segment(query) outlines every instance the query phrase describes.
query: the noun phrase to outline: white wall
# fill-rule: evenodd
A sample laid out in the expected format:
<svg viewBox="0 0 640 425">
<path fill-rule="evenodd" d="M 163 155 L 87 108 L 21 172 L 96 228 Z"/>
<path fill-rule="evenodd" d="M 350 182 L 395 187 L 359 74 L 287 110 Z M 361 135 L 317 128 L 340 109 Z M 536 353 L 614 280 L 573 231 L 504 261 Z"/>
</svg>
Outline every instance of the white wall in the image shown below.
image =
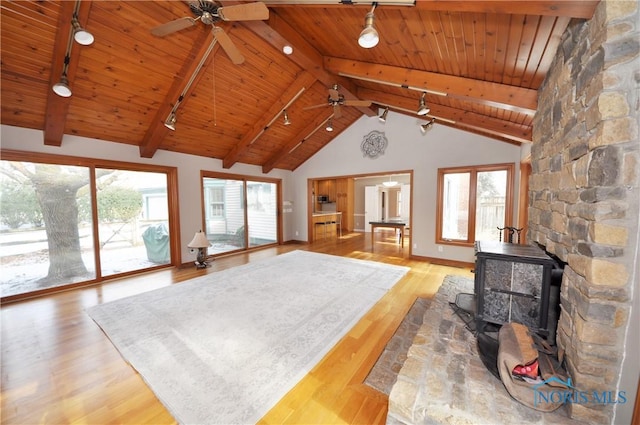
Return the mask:
<svg viewBox="0 0 640 425">
<path fill-rule="evenodd" d="M 0 141 L 2 149 L 7 149 L 91 158 L 176 167 L 178 171 L 178 182 L 180 213 L 181 261 L 186 262 L 195 259 L 195 255 L 190 253 L 186 245 L 193 237 L 194 233 L 202 228 L 202 214 L 200 170 L 232 173 L 251 176 L 265 176 L 259 167 L 242 164 L 237 164 L 229 169 L 223 169 L 221 160 L 158 150 L 153 158 L 141 158 L 138 147 L 118 143 L 65 135 L 61 147 L 45 146 L 42 131 L 2 125 L 0 129 Z M 290 199 L 289 186 L 287 180 L 291 178 L 291 171 L 275 170 L 266 175 L 271 178 L 283 178 L 283 191 L 284 199 Z M 284 224 L 284 240 L 293 239 Z M 285 214 L 285 220 L 291 214 Z"/>
<path fill-rule="evenodd" d="M 413 218 L 412 239 L 414 255 L 470 262 L 474 262 L 473 249 L 445 246 L 443 252 L 438 252 L 435 243 L 436 183 L 438 167 L 447 167 L 511 162 L 519 165 L 521 153 L 520 147 L 437 124 L 424 136 L 418 127 L 423 121 L 390 111 L 386 124 L 380 123 L 377 117 L 362 117 L 333 141 L 292 173 L 284 170 L 274 170 L 266 176 L 283 180 L 283 201 L 292 201 L 291 212 L 283 212 L 283 239 L 307 241 L 307 179 L 404 170 L 414 170 L 412 214 Z M 64 135 L 62 147 L 44 146 L 42 131 L 2 125 L 0 129 L 0 141 L 2 148 L 45 153 L 178 167 L 182 263 L 194 258 L 186 245 L 201 226 L 202 218 L 200 170 L 234 173 L 251 176 L 264 176 L 260 167 L 238 164 L 229 169 L 223 169 L 221 160 L 159 150 L 152 159 L 140 157 L 138 147 L 117 143 Z M 383 131 L 389 141 L 385 154 L 375 159 L 363 156 L 360 147 L 363 137 L 373 130 Z"/>
<path fill-rule="evenodd" d="M 474 249 L 449 246 L 444 246 L 443 252 L 438 252 L 435 241 L 436 196 L 437 190 L 437 168 L 500 163 L 516 163 L 516 203 L 521 150 L 517 146 L 437 124 L 423 136 L 418 125 L 426 121 L 390 112 L 384 125 L 375 117 L 362 117 L 293 173 L 293 188 L 295 209 L 293 215 L 293 232 L 300 232 L 296 239 L 307 240 L 306 209 L 307 179 L 323 177 L 409 170 L 414 171 L 412 212 L 413 222 L 412 234 L 413 255 L 469 262 L 474 262 Z M 373 130 L 384 131 L 389 144 L 384 154 L 375 159 L 363 156 L 360 147 L 363 137 Z M 517 218 L 514 210 L 514 224 Z"/>
</svg>

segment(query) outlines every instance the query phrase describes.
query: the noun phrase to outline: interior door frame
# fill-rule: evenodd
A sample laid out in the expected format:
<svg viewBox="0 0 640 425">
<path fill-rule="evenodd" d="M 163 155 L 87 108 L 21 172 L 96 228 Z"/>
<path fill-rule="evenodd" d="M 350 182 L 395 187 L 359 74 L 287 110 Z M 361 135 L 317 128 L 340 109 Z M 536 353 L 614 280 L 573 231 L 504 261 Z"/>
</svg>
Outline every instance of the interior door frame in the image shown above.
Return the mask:
<svg viewBox="0 0 640 425">
<path fill-rule="evenodd" d="M 331 179 L 350 178 L 356 179 L 363 178 L 384 177 L 388 178 L 391 176 L 404 174 L 409 175 L 410 194 L 409 207 L 409 220 L 408 227 L 412 229 L 414 197 L 413 195 L 414 187 L 414 170 L 411 169 L 407 170 L 396 170 L 345 175 L 331 176 L 322 176 L 310 178 L 307 179 L 307 211 L 308 239 L 309 243 L 313 242 L 313 220 L 312 220 L 314 197 L 313 189 L 315 181 Z M 412 255 L 412 243 L 409 246 L 409 256 Z M 366 223 L 365 225 L 365 232 L 366 230 Z"/>
</svg>

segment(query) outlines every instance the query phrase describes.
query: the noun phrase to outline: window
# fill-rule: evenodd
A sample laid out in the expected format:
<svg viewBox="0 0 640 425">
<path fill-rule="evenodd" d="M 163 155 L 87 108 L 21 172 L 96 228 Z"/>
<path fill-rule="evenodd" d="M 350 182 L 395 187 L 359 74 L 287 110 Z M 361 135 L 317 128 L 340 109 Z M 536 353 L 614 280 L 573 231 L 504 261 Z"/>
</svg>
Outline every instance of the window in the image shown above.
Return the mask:
<svg viewBox="0 0 640 425">
<path fill-rule="evenodd" d="M 0 278 L 0 296 L 7 297 L 78 284 L 170 265 L 172 261 L 171 252 L 171 217 L 177 215 L 174 190 L 177 172 L 174 168 L 12 151 L 2 151 L 3 158 L 0 162 L 0 262 L 3 272 Z"/>
<path fill-rule="evenodd" d="M 494 165 L 467 167 L 445 168 L 438 170 L 438 197 L 436 239 L 436 243 L 443 244 L 471 245 L 477 240 L 498 240 L 499 236 L 498 228 L 511 225 L 513 202 L 513 186 L 514 164 L 498 164 Z"/>
<path fill-rule="evenodd" d="M 278 183 L 274 180 L 255 181 L 241 176 L 204 172 L 202 179 L 205 206 L 204 215 L 204 220 L 207 236 L 212 245 L 207 252 L 212 255 L 218 255 L 240 250 L 278 243 L 278 226 L 277 203 Z"/>
</svg>

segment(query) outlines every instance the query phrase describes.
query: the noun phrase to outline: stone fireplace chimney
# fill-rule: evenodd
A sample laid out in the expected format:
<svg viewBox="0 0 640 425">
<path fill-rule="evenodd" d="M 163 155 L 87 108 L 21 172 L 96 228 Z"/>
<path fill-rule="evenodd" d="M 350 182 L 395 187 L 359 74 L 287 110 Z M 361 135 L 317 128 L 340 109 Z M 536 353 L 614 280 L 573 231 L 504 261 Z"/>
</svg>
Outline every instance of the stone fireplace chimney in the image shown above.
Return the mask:
<svg viewBox="0 0 640 425">
<path fill-rule="evenodd" d="M 571 417 L 590 423 L 630 423 L 638 384 L 640 344 L 638 286 L 638 247 L 640 204 L 640 161 L 638 136 L 640 68 L 639 2 L 608 0 L 600 3 L 592 20 L 572 22 L 568 27 L 548 75 L 539 92 L 538 111 L 534 119 L 529 200 L 529 241 L 536 242 L 565 262 L 561 296 L 562 310 L 557 332 L 558 346 L 564 350 L 567 367 L 576 389 L 589 395 L 588 400 L 571 404 L 569 410 Z"/>
</svg>

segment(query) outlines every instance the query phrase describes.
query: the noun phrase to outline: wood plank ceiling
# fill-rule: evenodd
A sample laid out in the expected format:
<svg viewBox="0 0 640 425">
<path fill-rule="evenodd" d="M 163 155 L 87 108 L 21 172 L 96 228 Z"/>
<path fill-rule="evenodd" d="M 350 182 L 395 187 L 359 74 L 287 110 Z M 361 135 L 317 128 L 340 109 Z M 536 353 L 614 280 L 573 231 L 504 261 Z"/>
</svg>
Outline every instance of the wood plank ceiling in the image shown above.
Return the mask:
<svg viewBox="0 0 640 425">
<path fill-rule="evenodd" d="M 218 22 L 245 58 L 245 62 L 235 66 L 216 42 L 210 55 L 205 55 L 214 38 L 209 26 L 201 23 L 164 37 L 152 36 L 150 29 L 172 20 L 192 15 L 188 2 L 176 1 L 1 1 L 1 124 L 44 130 L 43 143 L 58 146 L 64 143 L 63 133 L 139 146 L 141 157 L 152 157 L 159 149 L 221 159 L 226 169 L 237 163 L 259 165 L 265 173 L 275 168 L 293 171 L 364 114 L 375 118 L 383 107 L 427 121 L 434 117 L 437 123 L 492 137 L 507 143 L 525 143 L 531 140 L 533 114 L 537 107 L 537 90 L 543 81 L 567 26 L 575 19 L 591 19 L 598 1 L 485 1 L 427 0 L 408 5 L 378 3 L 374 11 L 374 24 L 381 37 L 377 47 L 363 49 L 356 42 L 372 2 L 306 1 L 265 1 L 270 13 L 267 21 Z M 342 106 L 342 116 L 332 118 L 333 133 L 324 128 L 334 109 L 328 104 L 328 89 L 336 83 L 345 99 L 371 100 L 371 107 Z M 74 10 L 81 25 L 96 37 L 91 46 L 69 43 Z M 66 98 L 55 95 L 50 88 L 61 79 L 68 44 L 71 48 L 66 71 L 73 96 Z M 421 118 L 415 114 L 423 91 L 432 112 Z M 176 131 L 170 131 L 163 124 L 173 108 L 177 114 Z M 292 55 L 285 55 L 281 49 L 285 44 L 293 47 Z M 284 108 L 292 124 L 284 125 Z M 244 3 L 223 1 L 222 7 Z M 319 103 L 327 106 L 306 109 Z"/>
</svg>

